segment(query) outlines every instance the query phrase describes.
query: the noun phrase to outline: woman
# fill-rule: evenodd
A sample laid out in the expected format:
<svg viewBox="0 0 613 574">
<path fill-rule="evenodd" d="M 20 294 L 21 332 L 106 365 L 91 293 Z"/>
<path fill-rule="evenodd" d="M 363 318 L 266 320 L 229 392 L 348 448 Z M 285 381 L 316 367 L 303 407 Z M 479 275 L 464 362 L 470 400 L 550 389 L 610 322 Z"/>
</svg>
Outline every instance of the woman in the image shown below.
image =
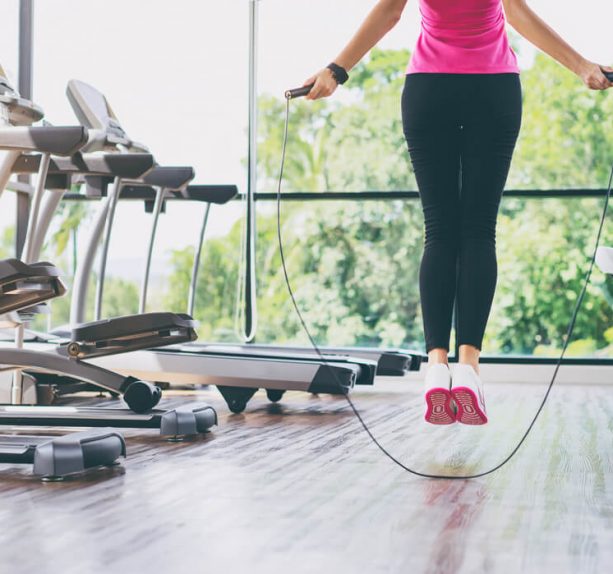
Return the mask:
<svg viewBox="0 0 613 574">
<path fill-rule="evenodd" d="M 429 366 L 425 382 L 426 420 L 433 424 L 459 423 L 478 425 L 487 423 L 482 381 L 479 376 L 479 360 L 482 342 L 494 295 L 497 278 L 495 238 L 498 209 L 521 124 L 522 98 L 517 60 L 506 35 L 505 18 L 522 36 L 580 77 L 591 90 L 605 90 L 612 86 L 601 70 L 613 71 L 583 58 L 530 9 L 525 0 L 419 0 L 422 17 L 421 33 L 408 67 L 402 101 L 404 131 L 420 194 L 425 221 L 425 247 L 419 275 L 422 310 Z M 307 80 L 304 85 L 315 83 L 307 98 L 314 100 L 331 95 L 347 78 L 347 73 L 399 20 L 408 0 L 379 0 L 354 36 L 332 64 Z M 449 342 L 454 301 L 457 306 L 457 335 L 460 355 L 452 376 L 448 363 Z"/>
</svg>

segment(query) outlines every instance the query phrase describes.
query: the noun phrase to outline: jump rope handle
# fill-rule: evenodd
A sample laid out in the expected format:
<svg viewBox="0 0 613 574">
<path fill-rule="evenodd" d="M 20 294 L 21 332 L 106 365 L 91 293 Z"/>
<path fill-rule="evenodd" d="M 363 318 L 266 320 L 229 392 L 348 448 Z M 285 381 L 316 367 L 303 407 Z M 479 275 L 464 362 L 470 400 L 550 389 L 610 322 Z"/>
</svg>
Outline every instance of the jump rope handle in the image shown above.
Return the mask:
<svg viewBox="0 0 613 574">
<path fill-rule="evenodd" d="M 604 70 L 602 70 L 603 73 L 607 79 L 611 82 L 613 82 L 613 72 L 609 72 Z"/>
<path fill-rule="evenodd" d="M 287 90 L 285 93 L 285 99 L 293 99 L 305 96 L 309 94 L 311 90 L 314 86 L 314 83 L 307 85 L 299 88 Z"/>
</svg>

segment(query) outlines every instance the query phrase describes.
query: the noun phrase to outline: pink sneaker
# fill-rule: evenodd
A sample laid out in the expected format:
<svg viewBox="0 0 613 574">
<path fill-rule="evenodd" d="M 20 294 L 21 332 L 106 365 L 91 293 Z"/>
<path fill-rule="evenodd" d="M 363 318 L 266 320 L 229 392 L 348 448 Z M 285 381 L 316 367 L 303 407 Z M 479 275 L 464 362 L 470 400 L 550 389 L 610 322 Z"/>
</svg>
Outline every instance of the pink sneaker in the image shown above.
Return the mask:
<svg viewBox="0 0 613 574">
<path fill-rule="evenodd" d="M 425 420 L 431 424 L 442 425 L 453 424 L 456 420 L 456 416 L 452 402 L 452 396 L 450 391 L 451 385 L 451 375 L 449 368 L 446 364 L 434 364 L 428 368 L 425 380 L 425 385 L 424 394 L 426 405 Z"/>
<path fill-rule="evenodd" d="M 486 410 L 483 388 L 483 384 L 479 376 L 471 365 L 461 363 L 454 366 L 453 381 L 453 386 L 451 393 L 458 409 L 456 418 L 459 423 L 470 425 L 485 425 L 488 421 Z"/>
</svg>

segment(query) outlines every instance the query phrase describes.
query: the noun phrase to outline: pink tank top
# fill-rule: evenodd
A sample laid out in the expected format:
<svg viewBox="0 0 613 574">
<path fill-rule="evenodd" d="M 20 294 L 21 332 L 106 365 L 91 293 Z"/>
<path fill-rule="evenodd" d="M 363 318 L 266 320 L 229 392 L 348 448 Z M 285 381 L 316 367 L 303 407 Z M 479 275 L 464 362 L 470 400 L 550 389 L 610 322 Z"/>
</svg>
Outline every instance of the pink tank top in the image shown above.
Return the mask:
<svg viewBox="0 0 613 574">
<path fill-rule="evenodd" d="M 509 43 L 505 27 L 505 19 L 501 0 L 419 0 L 422 18 L 420 35 L 408 66 L 407 73 L 457 73 L 461 74 L 482 73 L 520 73 L 516 56 Z"/>
</svg>

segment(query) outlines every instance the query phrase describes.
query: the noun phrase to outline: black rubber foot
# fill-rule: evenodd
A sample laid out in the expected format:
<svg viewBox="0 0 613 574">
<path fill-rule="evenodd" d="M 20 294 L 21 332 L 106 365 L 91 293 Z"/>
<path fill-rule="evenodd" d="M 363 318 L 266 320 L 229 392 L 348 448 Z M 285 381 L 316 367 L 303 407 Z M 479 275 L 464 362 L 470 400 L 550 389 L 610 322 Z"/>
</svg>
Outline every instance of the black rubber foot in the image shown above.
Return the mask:
<svg viewBox="0 0 613 574">
<path fill-rule="evenodd" d="M 271 389 L 267 389 L 266 392 L 268 398 L 271 402 L 276 403 L 280 401 L 283 397 L 285 392 L 284 390 Z"/>
<path fill-rule="evenodd" d="M 144 381 L 135 381 L 129 385 L 123 396 L 124 400 L 130 408 L 137 413 L 144 413 L 154 408 L 159 402 L 161 398 L 161 390 L 156 386 Z"/>
</svg>

